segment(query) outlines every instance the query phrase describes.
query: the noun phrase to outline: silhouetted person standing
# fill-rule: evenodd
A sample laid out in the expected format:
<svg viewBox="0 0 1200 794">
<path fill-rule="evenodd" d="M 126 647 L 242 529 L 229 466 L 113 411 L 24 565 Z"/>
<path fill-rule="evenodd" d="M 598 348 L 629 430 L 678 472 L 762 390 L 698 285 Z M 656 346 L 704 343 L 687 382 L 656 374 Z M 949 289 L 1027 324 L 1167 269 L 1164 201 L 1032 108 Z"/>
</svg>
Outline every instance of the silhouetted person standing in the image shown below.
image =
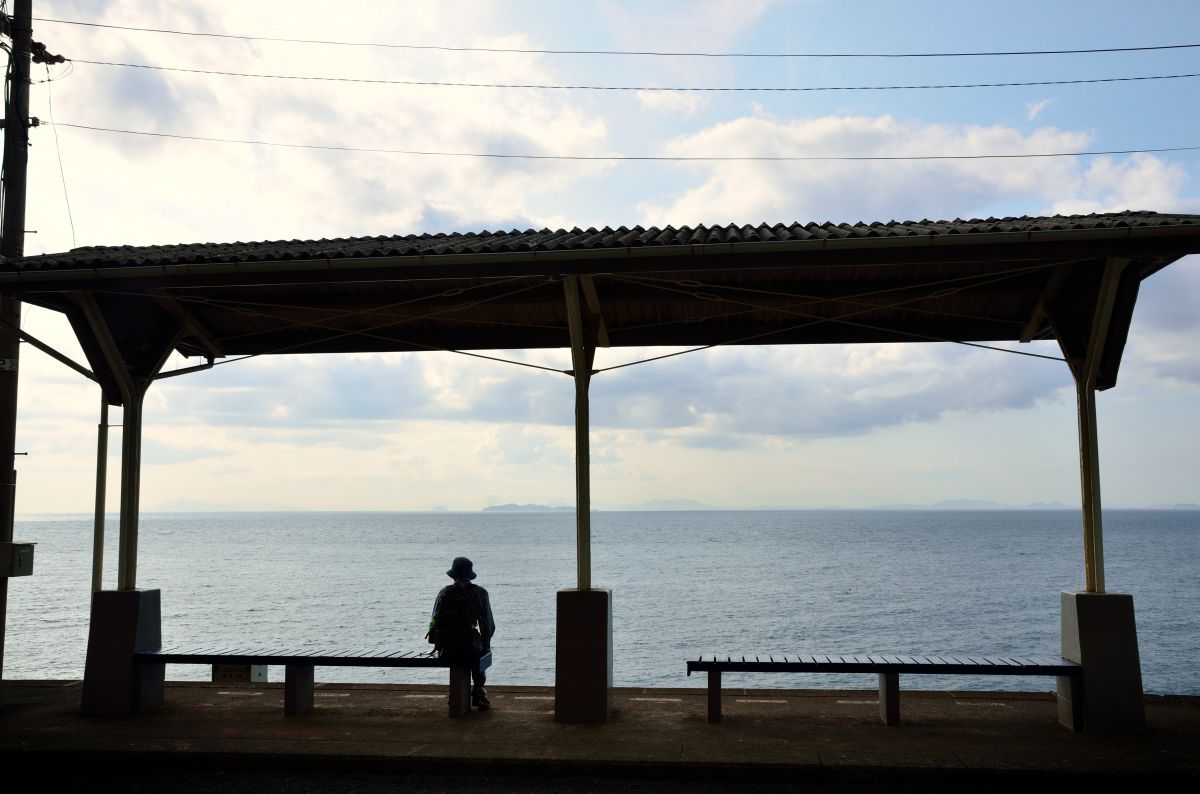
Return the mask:
<svg viewBox="0 0 1200 794">
<path fill-rule="evenodd" d="M 443 588 L 436 597 L 428 636 L 439 656 L 471 667 L 490 647 L 495 626 L 487 590 L 471 582 L 477 577 L 471 560 L 465 557 L 456 557 L 447 575 L 454 579 L 454 583 Z M 481 710 L 491 707 L 484 686 L 487 675 L 482 671 L 472 671 L 471 704 Z"/>
</svg>

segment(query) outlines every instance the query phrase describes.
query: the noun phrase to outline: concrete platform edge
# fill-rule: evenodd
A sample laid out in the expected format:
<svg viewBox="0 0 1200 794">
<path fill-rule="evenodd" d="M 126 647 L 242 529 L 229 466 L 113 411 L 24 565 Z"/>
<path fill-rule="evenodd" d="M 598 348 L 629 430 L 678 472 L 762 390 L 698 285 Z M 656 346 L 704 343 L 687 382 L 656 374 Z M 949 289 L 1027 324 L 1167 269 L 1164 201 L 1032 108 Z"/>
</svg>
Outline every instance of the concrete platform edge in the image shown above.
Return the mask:
<svg viewBox="0 0 1200 794">
<path fill-rule="evenodd" d="M 190 771 L 329 772 L 396 776 L 415 775 L 449 775 L 467 777 L 529 777 L 566 779 L 585 778 L 678 781 L 745 781 L 844 784 L 877 784 L 884 779 L 891 785 L 927 785 L 938 788 L 983 785 L 992 788 L 1030 784 L 1075 785 L 1091 783 L 1102 784 L 1196 782 L 1200 772 L 1151 770 L 1106 771 L 1012 770 L 932 767 L 759 763 L 636 762 L 631 761 L 437 757 L 429 756 L 389 757 L 346 755 L 298 755 L 247 753 L 42 751 L 0 752 L 0 765 L 35 764 L 41 769 L 56 768 L 65 774 L 45 780 L 72 780 L 70 770 L 77 770 L 81 779 L 122 771 L 186 773 Z"/>
</svg>

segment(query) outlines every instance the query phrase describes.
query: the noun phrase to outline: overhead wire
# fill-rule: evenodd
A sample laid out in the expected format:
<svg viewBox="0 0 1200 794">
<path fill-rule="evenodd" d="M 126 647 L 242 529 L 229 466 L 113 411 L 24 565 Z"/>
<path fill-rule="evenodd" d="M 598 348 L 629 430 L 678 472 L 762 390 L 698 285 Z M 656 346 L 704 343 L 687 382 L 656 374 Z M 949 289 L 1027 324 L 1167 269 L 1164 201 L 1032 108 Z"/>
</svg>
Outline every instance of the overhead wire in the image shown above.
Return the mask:
<svg viewBox="0 0 1200 794">
<path fill-rule="evenodd" d="M 1035 358 L 1063 362 L 1064 358 L 994 346 L 980 343 L 951 339 L 857 322 L 851 318 L 881 310 L 899 308 L 904 304 L 927 299 L 930 294 L 924 294 L 886 305 L 872 305 L 858 311 L 835 317 L 821 317 L 794 311 L 788 311 L 778 307 L 756 307 L 760 310 L 772 311 L 809 318 L 806 322 L 682 350 L 598 369 L 596 374 L 725 346 L 736 345 L 793 331 L 828 323 L 849 325 L 875 331 L 882 331 L 921 340 L 942 342 Z M 977 287 L 999 282 L 1016 276 L 1013 274 L 1005 274 L 999 277 L 971 285 Z M 737 304 L 742 302 L 716 296 L 718 300 Z M 690 294 L 681 290 L 674 291 Z"/>
<path fill-rule="evenodd" d="M 1105 156 L 1150 153 L 1164 153 L 1200 150 L 1200 145 L 1063 152 L 976 154 L 966 155 L 866 155 L 862 156 L 828 155 L 696 156 L 646 155 L 566 155 L 486 152 L 464 152 L 336 145 L 332 144 L 301 144 L 249 139 L 240 139 L 123 129 L 56 121 L 57 126 L 96 132 L 213 143 L 249 145 L 280 148 L 357 153 L 391 154 L 411 156 L 548 161 L 623 162 L 817 162 L 951 161 L 997 159 L 1021 159 Z"/>
<path fill-rule="evenodd" d="M 76 233 L 63 161 L 61 144 L 56 125 L 54 125 L 54 116 L 52 94 L 50 86 L 50 72 L 49 65 L 46 65 L 47 79 L 46 83 L 47 95 L 47 105 L 53 129 L 60 175 L 64 194 L 64 198 L 72 239 L 72 248 L 77 248 Z"/>
<path fill-rule="evenodd" d="M 979 280 L 997 277 L 1002 280 L 1056 267 L 1063 263 L 1057 262 L 1049 265 L 1043 264 L 1003 271 L 999 274 L 972 274 L 913 285 L 905 285 L 841 296 L 815 296 L 727 284 L 705 284 L 692 280 L 678 280 L 623 274 L 610 276 L 613 280 L 659 288 L 704 299 L 723 300 L 719 295 L 705 295 L 687 290 L 702 288 L 719 291 L 746 293 L 801 301 L 784 307 L 792 310 L 825 303 L 840 303 L 862 306 L 879 304 L 866 304 L 862 299 L 897 292 L 905 292 L 917 288 L 942 287 L 930 295 L 940 296 L 996 282 Z M 960 319 L 1002 322 L 1006 321 L 946 311 L 893 305 L 880 308 L 899 308 L 903 311 Z M 719 315 L 716 319 L 725 319 L 772 308 L 758 304 L 744 303 L 750 308 Z M 680 321 L 662 321 L 636 326 L 626 326 L 620 330 L 627 331 L 674 324 Z M 961 284 L 962 286 L 947 288 L 950 284 Z"/>
<path fill-rule="evenodd" d="M 66 25 L 191 37 L 328 46 L 457 52 L 507 53 L 516 54 L 627 56 L 720 58 L 833 58 L 843 59 L 864 58 L 939 58 L 1041 56 L 1164 51 L 1200 48 L 1200 43 L 1189 43 L 1120 47 L 1106 47 L 1071 49 L 988 51 L 823 53 L 819 52 L 729 52 L 569 49 L 459 46 L 355 41 L 235 34 L 206 31 L 188 31 L 166 28 L 131 26 L 44 17 L 31 17 L 35 21 Z"/>
<path fill-rule="evenodd" d="M 72 75 L 75 70 L 75 63 L 69 59 L 64 59 L 64 68 L 60 74 L 52 76 L 49 71 L 50 64 L 46 64 L 47 70 L 47 78 L 43 80 L 32 81 L 32 84 L 39 85 L 62 80 Z"/>
<path fill-rule="evenodd" d="M 214 364 L 223 364 L 263 355 L 273 355 L 291 352 L 301 352 L 305 348 L 351 336 L 357 336 L 430 350 L 442 351 L 535 369 L 561 373 L 566 371 L 522 361 L 416 342 L 375 333 L 408 322 L 433 317 L 463 308 L 459 305 L 416 316 L 408 316 L 402 319 L 374 325 L 364 329 L 343 330 L 332 328 L 327 324 L 330 320 L 323 322 L 300 320 L 279 317 L 266 312 L 250 309 L 242 310 L 243 314 L 277 320 L 287 320 L 285 326 L 233 337 L 239 339 L 263 333 L 306 327 L 335 332 L 331 335 L 312 340 L 286 345 L 267 351 L 218 362 Z M 541 286 L 541 281 L 514 290 L 477 301 L 477 305 L 522 293 Z M 350 310 L 337 319 L 345 319 L 361 312 Z M 197 302 L 196 298 L 176 296 L 182 301 Z"/>
<path fill-rule="evenodd" d="M 716 92 L 720 93 L 761 92 L 773 93 L 961 89 L 1074 85 L 1185 79 L 1200 77 L 1199 73 L 1075 79 L 937 84 L 906 84 L 847 86 L 741 86 L 717 87 L 657 86 L 653 85 L 627 86 L 572 84 L 494 83 L 347 77 L 316 75 L 292 75 L 181 67 L 72 58 L 72 63 L 200 75 L 292 81 L 304 81 L 396 86 L 507 89 L 571 90 L 611 92 Z"/>
</svg>

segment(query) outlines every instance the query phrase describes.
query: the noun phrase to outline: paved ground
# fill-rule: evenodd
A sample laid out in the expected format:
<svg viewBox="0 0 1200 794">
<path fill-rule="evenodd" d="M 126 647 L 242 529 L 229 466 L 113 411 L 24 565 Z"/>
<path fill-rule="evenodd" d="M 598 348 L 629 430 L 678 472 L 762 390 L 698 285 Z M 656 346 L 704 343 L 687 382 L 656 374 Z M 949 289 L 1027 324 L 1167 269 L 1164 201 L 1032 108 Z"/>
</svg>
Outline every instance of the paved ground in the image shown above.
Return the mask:
<svg viewBox="0 0 1200 794">
<path fill-rule="evenodd" d="M 539 687 L 489 687 L 494 708 L 457 721 L 447 718 L 444 687 L 318 684 L 315 713 L 300 718 L 283 718 L 281 685 L 168 684 L 166 706 L 155 712 L 124 720 L 85 719 L 79 715 L 79 682 L 5 682 L 0 720 L 0 757 L 6 770 L 34 770 L 39 782 L 84 785 L 91 791 L 125 791 L 135 787 L 197 792 L 440 791 L 467 786 L 481 791 L 652 791 L 666 786 L 685 791 L 760 791 L 765 781 L 777 789 L 806 791 L 972 789 L 1089 782 L 1195 783 L 1200 777 L 1200 697 L 1147 697 L 1148 732 L 1138 737 L 1104 737 L 1072 733 L 1057 724 L 1053 695 L 1024 693 L 902 693 L 902 726 L 889 728 L 880 724 L 875 691 L 725 690 L 725 723 L 707 724 L 703 690 L 618 690 L 612 719 L 605 725 L 565 725 L 553 722 L 553 690 Z"/>
</svg>

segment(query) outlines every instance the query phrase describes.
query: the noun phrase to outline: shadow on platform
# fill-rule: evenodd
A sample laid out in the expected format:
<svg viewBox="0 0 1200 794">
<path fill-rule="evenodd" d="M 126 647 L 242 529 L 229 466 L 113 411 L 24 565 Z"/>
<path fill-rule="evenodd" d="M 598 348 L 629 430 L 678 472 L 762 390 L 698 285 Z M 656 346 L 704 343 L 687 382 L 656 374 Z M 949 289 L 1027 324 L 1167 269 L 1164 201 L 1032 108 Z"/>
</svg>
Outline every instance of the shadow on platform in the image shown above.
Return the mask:
<svg viewBox="0 0 1200 794">
<path fill-rule="evenodd" d="M 124 720 L 80 717 L 80 682 L 5 681 L 0 726 L 0 751 L 6 768 L 35 770 L 38 783 L 84 783 L 90 791 L 127 790 L 134 786 L 193 791 L 316 791 L 337 788 L 358 791 L 435 791 L 466 786 L 486 791 L 586 789 L 608 791 L 647 791 L 665 781 L 686 781 L 688 791 L 748 791 L 767 780 L 789 790 L 976 788 L 1042 783 L 1141 781 L 1162 782 L 1200 778 L 1200 698 L 1146 696 L 1148 732 L 1135 738 L 1077 734 L 1057 724 L 1055 699 L 1051 694 L 1002 692 L 903 692 L 903 724 L 889 728 L 880 723 L 875 691 L 725 690 L 725 723 L 706 723 L 704 689 L 617 689 L 612 719 L 604 725 L 569 725 L 554 722 L 551 687 L 488 687 L 494 709 L 454 721 L 445 716 L 446 687 L 413 685 L 319 684 L 314 714 L 284 718 L 282 684 L 169 684 L 163 709 Z"/>
</svg>

